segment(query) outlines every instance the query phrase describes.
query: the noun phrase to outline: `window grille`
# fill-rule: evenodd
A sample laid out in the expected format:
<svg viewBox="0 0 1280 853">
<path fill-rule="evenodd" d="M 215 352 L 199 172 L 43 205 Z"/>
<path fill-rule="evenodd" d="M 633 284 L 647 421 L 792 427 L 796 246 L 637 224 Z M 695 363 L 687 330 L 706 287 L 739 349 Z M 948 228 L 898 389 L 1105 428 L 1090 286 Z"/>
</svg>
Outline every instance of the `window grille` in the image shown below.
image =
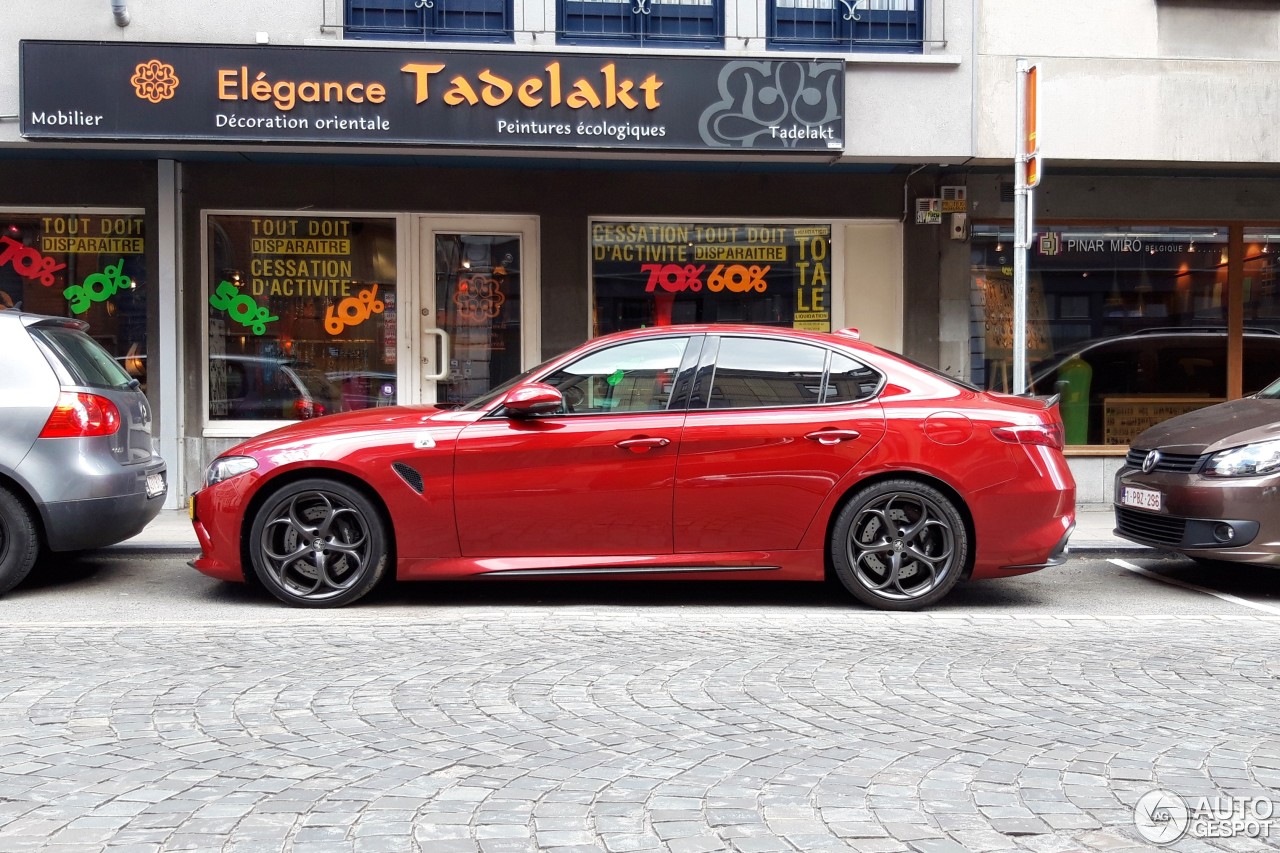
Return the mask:
<svg viewBox="0 0 1280 853">
<path fill-rule="evenodd" d="M 863 51 L 917 53 L 923 52 L 923 0 L 769 0 L 769 48 L 777 50 L 811 50 L 816 48 L 843 51 Z"/>
<path fill-rule="evenodd" d="M 344 37 L 354 39 L 387 39 L 433 41 L 453 40 L 504 43 L 513 41 L 511 0 L 345 0 Z"/>
<path fill-rule="evenodd" d="M 723 43 L 723 0 L 559 0 L 559 42 L 567 44 L 607 44 L 620 42 L 663 45 L 720 47 Z"/>
</svg>

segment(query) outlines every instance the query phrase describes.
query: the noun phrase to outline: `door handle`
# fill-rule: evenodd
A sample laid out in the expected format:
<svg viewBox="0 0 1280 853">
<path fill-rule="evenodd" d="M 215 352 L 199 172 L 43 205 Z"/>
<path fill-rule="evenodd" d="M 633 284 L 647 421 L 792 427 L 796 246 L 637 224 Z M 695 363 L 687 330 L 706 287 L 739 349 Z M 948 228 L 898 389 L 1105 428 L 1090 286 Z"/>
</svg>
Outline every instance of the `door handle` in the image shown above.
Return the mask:
<svg viewBox="0 0 1280 853">
<path fill-rule="evenodd" d="M 620 449 L 626 449 L 630 450 L 634 453 L 642 453 L 654 448 L 660 448 L 670 445 L 670 440 L 662 437 L 637 437 L 618 441 L 615 446 Z"/>
<path fill-rule="evenodd" d="M 806 434 L 805 438 L 815 441 L 825 446 L 833 446 L 845 441 L 856 439 L 860 437 L 860 433 L 855 430 L 839 429 L 823 429 Z"/>
<path fill-rule="evenodd" d="M 424 374 L 423 379 L 431 381 L 444 381 L 448 378 L 450 371 L 449 363 L 451 351 L 449 334 L 442 328 L 423 329 L 423 335 L 440 337 L 440 370 L 433 374 Z M 422 361 L 424 365 L 429 364 L 429 357 L 423 356 Z"/>
</svg>

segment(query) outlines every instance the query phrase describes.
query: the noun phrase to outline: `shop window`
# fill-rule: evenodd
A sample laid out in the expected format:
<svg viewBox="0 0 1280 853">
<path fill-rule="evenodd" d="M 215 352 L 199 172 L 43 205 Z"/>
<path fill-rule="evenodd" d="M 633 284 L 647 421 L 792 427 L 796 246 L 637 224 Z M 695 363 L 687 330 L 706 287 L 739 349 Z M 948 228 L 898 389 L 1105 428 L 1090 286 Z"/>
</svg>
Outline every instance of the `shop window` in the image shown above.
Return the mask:
<svg viewBox="0 0 1280 853">
<path fill-rule="evenodd" d="M 564 44 L 606 44 L 617 43 L 719 47 L 723 44 L 723 0 L 559 0 L 559 41 Z"/>
<path fill-rule="evenodd" d="M 212 215 L 208 216 L 207 345 L 208 368 L 207 407 L 208 421 L 291 421 L 396 403 L 396 244 L 394 220 L 328 216 Z"/>
<path fill-rule="evenodd" d="M 145 223 L 143 212 L 49 212 L 33 213 L 0 213 L 0 310 L 17 309 L 48 315 L 72 317 L 89 322 L 88 334 L 100 343 L 145 390 L 147 378 L 147 288 Z"/>
<path fill-rule="evenodd" d="M 669 407 L 675 378 L 689 341 L 688 337 L 681 336 L 633 342 L 596 351 L 558 370 L 544 381 L 560 390 L 564 396 L 566 413 L 573 414 L 627 413 L 663 411 Z"/>
<path fill-rule="evenodd" d="M 350 39 L 396 39 L 431 41 L 436 40 L 473 41 L 503 43 L 513 41 L 512 8 L 510 0 L 346 0 L 344 36 Z"/>
<path fill-rule="evenodd" d="M 1028 252 L 1027 331 L 1028 387 L 1037 394 L 1059 394 L 1068 444 L 1124 446 L 1141 430 L 1174 415 L 1218 402 L 1227 396 L 1228 342 L 1226 306 L 1228 282 L 1227 227 L 1044 227 Z M 1012 390 L 1013 253 L 1011 229 L 977 225 L 972 238 L 972 378 L 975 384 L 1000 391 Z M 1261 299 L 1245 329 L 1245 393 L 1255 392 L 1275 378 L 1270 365 L 1280 364 L 1280 317 L 1268 319 Z M 1262 264 L 1255 292 L 1261 297 Z"/>
<path fill-rule="evenodd" d="M 756 338 L 725 337 L 721 339 L 713 378 L 706 398 L 708 409 L 729 409 L 813 405 L 822 402 L 824 372 L 827 351 L 823 348 L 787 341 L 773 341 Z"/>
<path fill-rule="evenodd" d="M 846 52 L 874 51 L 881 52 L 921 53 L 923 49 L 923 9 L 925 0 L 768 0 L 769 48 L 776 50 L 803 50 L 825 49 Z"/>
<path fill-rule="evenodd" d="M 592 273 L 595 336 L 626 329 L 687 323 L 738 322 L 816 330 L 831 330 L 831 224 L 771 224 L 605 221 L 591 223 Z"/>
</svg>

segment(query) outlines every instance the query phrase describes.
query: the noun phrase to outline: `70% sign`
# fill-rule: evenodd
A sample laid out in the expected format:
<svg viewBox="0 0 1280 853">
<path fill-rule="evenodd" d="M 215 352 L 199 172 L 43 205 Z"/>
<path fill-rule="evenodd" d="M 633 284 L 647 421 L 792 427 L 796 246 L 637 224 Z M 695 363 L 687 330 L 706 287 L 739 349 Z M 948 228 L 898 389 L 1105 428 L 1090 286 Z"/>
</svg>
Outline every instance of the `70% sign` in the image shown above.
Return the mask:
<svg viewBox="0 0 1280 853">
<path fill-rule="evenodd" d="M 702 277 L 707 265 L 651 264 L 641 264 L 641 271 L 650 273 L 645 292 L 654 292 L 659 288 L 667 292 L 700 291 L 704 285 Z M 772 266 L 746 266 L 739 264 L 718 264 L 707 277 L 706 286 L 710 291 L 719 292 L 726 289 L 737 294 L 753 291 L 764 292 L 767 288 L 766 276 Z"/>
</svg>

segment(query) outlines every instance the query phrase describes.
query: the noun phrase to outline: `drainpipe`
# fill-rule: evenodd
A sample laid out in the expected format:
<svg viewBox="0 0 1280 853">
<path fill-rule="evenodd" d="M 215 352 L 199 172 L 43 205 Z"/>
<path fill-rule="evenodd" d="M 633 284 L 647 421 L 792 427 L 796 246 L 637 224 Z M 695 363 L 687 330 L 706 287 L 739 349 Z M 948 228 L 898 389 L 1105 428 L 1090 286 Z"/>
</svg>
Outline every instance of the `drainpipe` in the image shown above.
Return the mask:
<svg viewBox="0 0 1280 853">
<path fill-rule="evenodd" d="M 126 0 L 111 0 L 112 9 L 116 25 L 122 28 L 128 26 L 130 22 L 130 16 L 126 6 Z"/>
</svg>

